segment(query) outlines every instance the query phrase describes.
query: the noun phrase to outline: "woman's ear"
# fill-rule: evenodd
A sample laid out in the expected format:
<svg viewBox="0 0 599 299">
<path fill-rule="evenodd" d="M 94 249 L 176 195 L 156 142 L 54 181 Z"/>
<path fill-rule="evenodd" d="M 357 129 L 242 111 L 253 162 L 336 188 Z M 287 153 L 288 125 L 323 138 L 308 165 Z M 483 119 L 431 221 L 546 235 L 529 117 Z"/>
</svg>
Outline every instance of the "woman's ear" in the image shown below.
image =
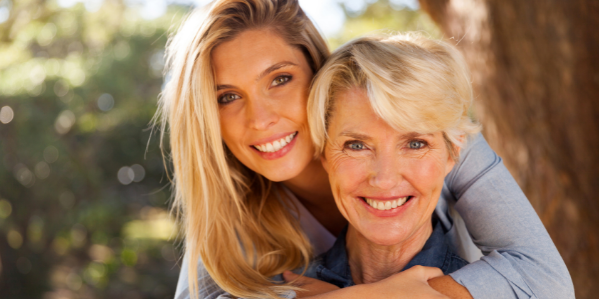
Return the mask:
<svg viewBox="0 0 599 299">
<path fill-rule="evenodd" d="M 450 173 L 454 166 L 455 166 L 456 162 L 450 153 L 448 156 L 448 159 L 446 165 L 445 174 L 446 176 Z"/>
<path fill-rule="evenodd" d="M 460 156 L 461 147 L 455 144 L 451 144 L 452 149 L 452 153 L 448 153 L 448 161 L 446 165 L 446 168 L 445 175 L 448 175 L 459 160 Z M 464 142 L 461 139 L 460 142 Z"/>
</svg>

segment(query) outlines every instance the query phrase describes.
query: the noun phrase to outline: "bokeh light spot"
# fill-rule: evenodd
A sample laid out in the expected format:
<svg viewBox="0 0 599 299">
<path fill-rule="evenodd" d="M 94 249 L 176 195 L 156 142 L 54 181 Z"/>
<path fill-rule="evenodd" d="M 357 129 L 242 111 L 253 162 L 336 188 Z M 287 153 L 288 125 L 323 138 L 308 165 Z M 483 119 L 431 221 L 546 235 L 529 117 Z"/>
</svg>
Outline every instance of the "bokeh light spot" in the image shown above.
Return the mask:
<svg viewBox="0 0 599 299">
<path fill-rule="evenodd" d="M 90 248 L 88 253 L 92 260 L 96 262 L 100 262 L 104 263 L 109 261 L 113 256 L 113 252 L 111 248 L 107 246 L 98 244 L 93 244 Z"/>
<path fill-rule="evenodd" d="M 99 263 L 90 263 L 87 269 L 85 274 L 88 278 L 91 277 L 92 281 L 96 283 L 98 283 L 102 277 L 106 274 L 106 268 L 103 264 Z"/>
<path fill-rule="evenodd" d="M 8 19 L 10 15 L 10 11 L 8 7 L 3 6 L 1 7 L 0 8 L 0 24 L 6 22 Z"/>
<path fill-rule="evenodd" d="M 67 287 L 74 291 L 76 291 L 80 289 L 83 283 L 82 279 L 79 275 L 74 272 L 72 272 L 67 276 L 66 281 Z"/>
<path fill-rule="evenodd" d="M 134 176 L 133 181 L 135 182 L 139 182 L 143 180 L 145 176 L 145 171 L 144 167 L 138 164 L 135 164 L 131 166 L 132 172 L 133 170 Z"/>
<path fill-rule="evenodd" d="M 117 174 L 118 179 L 121 184 L 126 185 L 130 184 L 134 179 L 135 178 L 135 174 L 133 170 L 129 167 L 125 166 L 120 168 Z"/>
<path fill-rule="evenodd" d="M 46 77 L 46 73 L 45 68 L 41 65 L 39 64 L 34 67 L 33 67 L 29 73 L 29 78 L 31 81 L 32 85 L 38 85 L 42 83 L 45 79 Z"/>
<path fill-rule="evenodd" d="M 0 218 L 6 219 L 7 218 L 11 215 L 12 211 L 12 207 L 10 202 L 4 199 L 0 199 Z"/>
<path fill-rule="evenodd" d="M 112 109 L 114 105 L 114 100 L 113 96 L 107 93 L 103 93 L 98 99 L 97 102 L 99 109 L 106 112 Z"/>
<path fill-rule="evenodd" d="M 121 253 L 121 260 L 123 263 L 124 264 L 128 266 L 132 266 L 136 265 L 138 257 L 136 252 L 130 249 L 124 249 Z"/>
<path fill-rule="evenodd" d="M 9 246 L 13 248 L 14 249 L 19 249 L 21 246 L 23 242 L 23 238 L 21 234 L 17 231 L 13 229 L 14 230 L 10 230 L 7 234 L 7 239 Z"/>
<path fill-rule="evenodd" d="M 46 46 L 50 44 L 56 35 L 57 31 L 57 26 L 53 23 L 47 23 L 42 29 L 37 36 L 37 40 L 39 45 L 42 46 Z"/>
<path fill-rule="evenodd" d="M 43 179 L 47 178 L 50 174 L 51 171 L 49 166 L 46 162 L 42 161 L 42 162 L 37 163 L 34 169 L 34 171 L 36 175 L 39 179 Z"/>
<path fill-rule="evenodd" d="M 34 174 L 24 165 L 20 163 L 15 166 L 14 173 L 15 177 L 22 185 L 26 187 L 30 187 L 34 185 L 35 179 Z"/>
<path fill-rule="evenodd" d="M 86 239 L 87 231 L 84 226 L 80 224 L 75 224 L 71 230 L 71 240 L 73 247 L 78 248 L 82 247 L 85 243 Z"/>
<path fill-rule="evenodd" d="M 79 127 L 82 132 L 87 132 L 87 133 L 95 131 L 97 127 L 97 123 L 98 123 L 96 115 L 92 113 L 87 113 L 80 117 L 79 122 Z"/>
<path fill-rule="evenodd" d="M 103 0 L 83 0 L 82 2 L 84 3 L 86 10 L 93 13 L 98 11 L 102 6 L 104 2 Z"/>
<path fill-rule="evenodd" d="M 66 111 L 61 112 L 59 116 L 57 118 L 54 125 L 56 132 L 62 135 L 67 133 L 71 128 L 75 122 L 76 118 L 73 112 L 69 110 L 64 110 Z"/>
<path fill-rule="evenodd" d="M 14 116 L 14 112 L 10 106 L 3 106 L 0 110 L 0 122 L 4 123 L 2 124 L 7 124 L 11 122 L 13 120 Z"/>
</svg>

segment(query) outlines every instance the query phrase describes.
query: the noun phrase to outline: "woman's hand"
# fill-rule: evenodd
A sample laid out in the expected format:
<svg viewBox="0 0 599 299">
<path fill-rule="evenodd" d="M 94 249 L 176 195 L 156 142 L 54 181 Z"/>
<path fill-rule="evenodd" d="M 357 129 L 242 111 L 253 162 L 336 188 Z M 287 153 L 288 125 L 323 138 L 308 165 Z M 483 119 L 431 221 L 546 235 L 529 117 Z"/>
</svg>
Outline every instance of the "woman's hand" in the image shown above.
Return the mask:
<svg viewBox="0 0 599 299">
<path fill-rule="evenodd" d="M 450 298 L 436 291 L 428 284 L 428 280 L 443 276 L 442 271 L 438 268 L 419 266 L 415 266 L 407 270 L 391 276 L 378 282 L 369 284 L 362 284 L 342 289 L 330 284 L 310 278 L 300 277 L 297 281 L 299 286 L 307 290 L 306 292 L 298 292 L 298 298 L 304 298 L 311 295 L 310 299 L 359 298 L 405 298 L 416 299 L 420 298 L 435 299 L 447 299 Z M 298 275 L 286 271 L 283 275 L 287 282 L 297 279 Z"/>
<path fill-rule="evenodd" d="M 298 275 L 290 271 L 286 271 L 282 274 L 286 282 L 294 281 L 294 284 L 299 287 L 304 289 L 306 291 L 296 291 L 297 298 L 303 298 L 317 295 L 326 293 L 332 291 L 339 290 L 340 288 L 332 284 L 316 279 Z"/>
<path fill-rule="evenodd" d="M 420 266 L 415 266 L 409 269 L 393 275 L 383 280 L 372 284 L 364 285 L 372 287 L 369 292 L 377 298 L 406 298 L 415 299 L 420 298 L 449 299 L 446 296 L 438 292 L 431 287 L 428 282 L 431 279 L 444 276 L 442 272 L 439 268 Z"/>
</svg>

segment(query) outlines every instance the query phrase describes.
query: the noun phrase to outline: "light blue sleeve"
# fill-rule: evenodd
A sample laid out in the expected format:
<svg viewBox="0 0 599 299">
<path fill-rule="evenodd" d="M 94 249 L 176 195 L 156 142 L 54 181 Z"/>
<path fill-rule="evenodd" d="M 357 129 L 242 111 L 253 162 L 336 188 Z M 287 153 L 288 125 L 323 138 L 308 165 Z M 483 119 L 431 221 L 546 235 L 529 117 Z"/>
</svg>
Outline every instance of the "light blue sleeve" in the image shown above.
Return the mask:
<svg viewBox="0 0 599 299">
<path fill-rule="evenodd" d="M 197 266 L 198 278 L 198 299 L 215 299 L 222 295 L 228 294 L 218 286 L 208 273 L 200 259 Z M 175 299 L 189 299 L 190 297 L 188 278 L 188 273 L 189 261 L 186 254 L 182 262 L 182 266 L 175 294 Z M 226 298 L 225 296 L 220 298 Z"/>
<path fill-rule="evenodd" d="M 502 161 L 489 146 L 480 133 L 468 145 L 461 153 L 460 162 L 446 178 L 445 182 L 451 196 L 457 200 L 454 207 L 463 219 L 473 241 L 484 254 L 482 258 L 451 274 L 456 281 L 467 288 L 474 298 L 574 298 L 574 290 L 571 278 L 563 260 L 538 216 L 522 191 L 504 165 Z"/>
</svg>

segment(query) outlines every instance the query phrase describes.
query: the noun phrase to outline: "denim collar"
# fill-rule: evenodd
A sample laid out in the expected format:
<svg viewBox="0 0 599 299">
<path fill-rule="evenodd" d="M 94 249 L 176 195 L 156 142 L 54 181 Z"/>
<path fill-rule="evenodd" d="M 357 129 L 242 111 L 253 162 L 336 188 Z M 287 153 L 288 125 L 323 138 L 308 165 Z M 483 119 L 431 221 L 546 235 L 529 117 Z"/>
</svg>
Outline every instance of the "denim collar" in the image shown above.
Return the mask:
<svg viewBox="0 0 599 299">
<path fill-rule="evenodd" d="M 318 257 L 313 261 L 306 275 L 312 277 L 334 284 L 341 288 L 350 286 L 354 284 L 350 269 L 346 247 L 346 242 L 347 226 L 342 232 L 331 249 Z M 445 240 L 445 233 L 441 224 L 437 221 L 433 222 L 434 227 L 433 231 L 420 252 L 406 265 L 402 271 L 417 265 L 440 268 L 444 274 L 450 273 L 464 266 L 467 262 L 451 252 Z"/>
</svg>

